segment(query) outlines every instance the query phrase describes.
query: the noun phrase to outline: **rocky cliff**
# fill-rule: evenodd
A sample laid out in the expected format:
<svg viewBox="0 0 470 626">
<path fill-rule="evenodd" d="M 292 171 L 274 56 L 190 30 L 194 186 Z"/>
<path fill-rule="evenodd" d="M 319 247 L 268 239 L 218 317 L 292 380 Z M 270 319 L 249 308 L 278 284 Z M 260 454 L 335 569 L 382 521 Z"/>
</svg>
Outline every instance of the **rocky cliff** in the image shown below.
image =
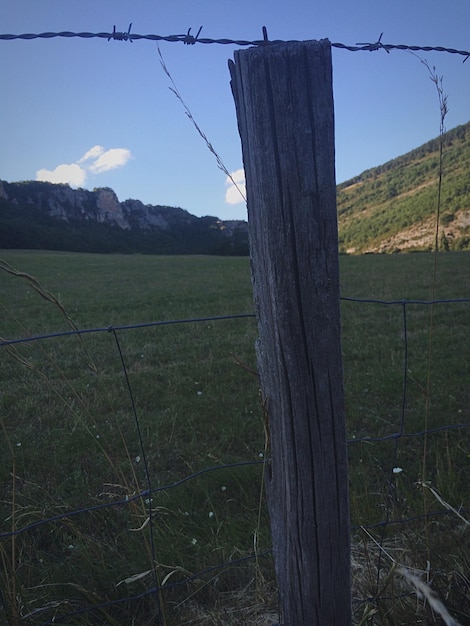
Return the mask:
<svg viewBox="0 0 470 626">
<path fill-rule="evenodd" d="M 223 221 L 215 217 L 197 217 L 180 208 L 157 205 L 144 205 L 140 200 L 130 199 L 121 202 L 111 188 L 100 188 L 90 191 L 83 189 L 72 189 L 69 185 L 34 181 L 10 183 L 0 180 L 0 247 L 35 247 L 32 236 L 23 236 L 33 229 L 41 241 L 41 231 L 53 228 L 59 233 L 59 244 L 62 231 L 67 242 L 71 231 L 82 233 L 90 239 L 93 225 L 100 225 L 94 235 L 98 233 L 108 241 L 106 251 L 112 251 L 111 239 L 132 242 L 131 251 L 182 253 L 189 252 L 227 254 L 248 254 L 247 223 L 242 221 Z M 69 244 L 64 243 L 60 249 L 68 249 Z M 145 247 L 141 249 L 140 240 L 145 241 Z M 47 247 L 44 243 L 36 247 Z"/>
</svg>

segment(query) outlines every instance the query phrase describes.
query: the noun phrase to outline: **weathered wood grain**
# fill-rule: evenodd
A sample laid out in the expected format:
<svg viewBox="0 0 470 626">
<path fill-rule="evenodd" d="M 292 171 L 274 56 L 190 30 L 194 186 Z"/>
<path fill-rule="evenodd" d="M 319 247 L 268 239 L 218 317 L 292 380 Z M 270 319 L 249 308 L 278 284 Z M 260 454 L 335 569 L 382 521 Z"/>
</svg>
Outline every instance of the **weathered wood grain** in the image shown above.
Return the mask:
<svg viewBox="0 0 470 626">
<path fill-rule="evenodd" d="M 323 40 L 269 45 L 235 52 L 235 62 L 229 62 L 246 175 L 252 276 L 259 331 L 257 350 L 261 386 L 269 417 L 271 451 L 266 483 L 277 576 L 284 626 L 345 626 L 351 623 L 349 520 L 347 466 L 340 331 L 339 286 L 331 51 L 330 42 Z"/>
</svg>

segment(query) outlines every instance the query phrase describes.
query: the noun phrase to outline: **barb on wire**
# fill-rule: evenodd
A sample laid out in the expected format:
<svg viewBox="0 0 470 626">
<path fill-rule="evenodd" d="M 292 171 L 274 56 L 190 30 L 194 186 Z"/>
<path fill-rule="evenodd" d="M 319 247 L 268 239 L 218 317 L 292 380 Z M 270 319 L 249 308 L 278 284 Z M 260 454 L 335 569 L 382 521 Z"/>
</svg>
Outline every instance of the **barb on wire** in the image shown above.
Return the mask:
<svg viewBox="0 0 470 626">
<path fill-rule="evenodd" d="M 266 44 L 270 43 L 269 42 L 269 40 L 266 26 L 264 26 L 262 27 L 263 41 Z"/>
<path fill-rule="evenodd" d="M 193 45 L 197 42 L 203 26 L 201 26 L 198 31 L 198 32 L 195 37 L 190 34 L 191 32 L 191 28 L 188 29 L 186 36 L 183 42 L 186 45 Z"/>
<path fill-rule="evenodd" d="M 130 34 L 130 32 L 132 25 L 132 21 L 129 25 L 128 31 L 126 32 L 118 32 L 116 31 L 116 27 L 114 24 L 113 28 L 113 32 L 108 38 L 108 43 L 111 39 L 115 40 L 124 41 L 129 41 L 133 44 L 132 37 Z"/>
<path fill-rule="evenodd" d="M 131 24 L 127 32 L 117 32 L 114 25 L 113 33 L 69 32 L 71 31 L 53 32 L 13 34 L 0 34 L 0 40 L 14 40 L 18 39 L 29 40 L 41 38 L 46 39 L 59 37 L 68 38 L 78 37 L 83 38 L 104 38 L 108 40 L 128 41 L 145 40 L 156 41 L 179 42 L 188 45 L 192 45 L 196 43 L 207 44 L 236 45 L 241 47 L 252 46 L 264 46 L 268 44 L 291 43 L 299 43 L 299 40 L 269 40 L 263 26 L 263 40 L 251 40 L 222 38 L 216 39 L 199 37 L 202 27 L 199 30 L 196 36 L 191 35 L 191 27 L 186 34 L 170 35 L 161 35 L 153 34 L 141 35 L 136 33 L 130 34 Z M 442 52 L 459 55 L 465 57 L 463 63 L 470 57 L 470 51 L 438 46 L 418 46 L 402 44 L 388 44 L 382 43 L 382 33 L 376 42 L 352 45 L 336 42 L 331 43 L 332 47 L 343 49 L 354 52 L 359 51 L 375 51 L 383 49 L 388 53 L 392 50 L 418 51 L 429 52 Z"/>
<path fill-rule="evenodd" d="M 385 50 L 389 55 L 390 51 L 389 50 L 381 41 L 383 35 L 383 31 L 380 35 L 380 36 L 376 42 L 374 43 L 359 43 L 355 44 L 358 46 L 362 46 L 364 51 L 365 50 L 372 51 L 376 51 L 380 49 L 385 49 Z"/>
</svg>

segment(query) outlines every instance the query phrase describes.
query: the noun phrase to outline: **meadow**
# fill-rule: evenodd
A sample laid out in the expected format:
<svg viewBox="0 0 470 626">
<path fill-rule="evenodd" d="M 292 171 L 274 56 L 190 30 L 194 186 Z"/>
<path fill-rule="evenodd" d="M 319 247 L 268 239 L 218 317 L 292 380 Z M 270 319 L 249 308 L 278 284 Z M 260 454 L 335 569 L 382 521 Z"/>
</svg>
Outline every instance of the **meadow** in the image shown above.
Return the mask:
<svg viewBox="0 0 470 626">
<path fill-rule="evenodd" d="M 253 316 L 217 320 L 213 318 L 253 313 L 249 260 L 242 257 L 103 255 L 11 250 L 0 253 L 7 265 L 0 266 L 0 335 L 2 340 L 45 335 L 77 328 L 95 331 L 0 346 L 1 510 L 0 624 L 104 624 L 150 626 L 161 611 L 160 624 L 276 624 L 277 602 L 262 478 L 265 441 L 254 350 L 257 333 Z M 450 252 L 437 255 L 435 279 L 433 254 L 340 256 L 341 297 L 382 302 L 342 301 L 342 336 L 349 459 L 352 536 L 353 606 L 356 624 L 438 624 L 439 616 L 398 572 L 400 564 L 415 569 L 460 624 L 470 624 L 470 480 L 470 302 L 429 305 L 399 301 L 470 298 L 470 253 Z M 215 468 L 168 490 L 169 486 L 207 468 Z M 145 593 L 157 585 L 165 587 L 159 595 Z M 59 518 L 47 524 L 34 524 L 55 515 Z M 399 431 L 407 436 L 382 439 Z M 251 463 L 219 469 L 222 464 Z M 141 326 L 156 321 L 177 323 Z M 154 493 L 139 497 L 150 486 Z M 30 530 L 9 535 L 28 525 Z"/>
</svg>

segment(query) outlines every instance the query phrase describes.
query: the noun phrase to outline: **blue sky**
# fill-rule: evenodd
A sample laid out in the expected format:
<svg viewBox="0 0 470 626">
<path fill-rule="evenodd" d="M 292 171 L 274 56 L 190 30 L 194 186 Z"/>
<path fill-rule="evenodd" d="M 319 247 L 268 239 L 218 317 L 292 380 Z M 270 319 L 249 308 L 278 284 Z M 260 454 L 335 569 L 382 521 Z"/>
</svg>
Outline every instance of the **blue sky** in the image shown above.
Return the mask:
<svg viewBox="0 0 470 626">
<path fill-rule="evenodd" d="M 149 204 L 180 206 L 197 215 L 215 215 L 223 219 L 246 219 L 246 207 L 230 189 L 226 179 L 170 89 L 170 81 L 161 68 L 156 43 L 144 40 L 131 43 L 98 39 L 60 39 L 0 41 L 0 73 L 3 91 L 0 107 L 0 178 L 9 181 L 51 179 L 90 189 L 106 186 L 113 188 L 121 201 L 131 197 Z M 2 0 L 0 4 L 0 31 L 11 34 L 67 31 L 110 32 L 115 24 L 118 31 L 126 31 L 131 21 L 133 33 L 168 35 L 186 33 L 190 26 L 194 35 L 202 24 L 202 37 L 259 40 L 264 24 L 271 39 L 322 39 L 349 44 L 375 41 L 383 31 L 382 43 L 470 48 L 470 6 L 468 0 L 265 0 L 45 0 Z M 399 155 L 438 135 L 440 118 L 438 96 L 427 70 L 417 57 L 403 51 L 353 52 L 333 49 L 333 65 L 336 136 L 336 173 L 338 183 Z M 159 47 L 174 81 L 196 121 L 219 154 L 228 170 L 239 176 L 243 164 L 227 64 L 237 46 L 170 43 L 162 42 Z M 442 78 L 450 109 L 445 121 L 447 130 L 470 120 L 470 60 L 464 65 L 460 56 L 428 52 L 419 54 Z"/>
</svg>

